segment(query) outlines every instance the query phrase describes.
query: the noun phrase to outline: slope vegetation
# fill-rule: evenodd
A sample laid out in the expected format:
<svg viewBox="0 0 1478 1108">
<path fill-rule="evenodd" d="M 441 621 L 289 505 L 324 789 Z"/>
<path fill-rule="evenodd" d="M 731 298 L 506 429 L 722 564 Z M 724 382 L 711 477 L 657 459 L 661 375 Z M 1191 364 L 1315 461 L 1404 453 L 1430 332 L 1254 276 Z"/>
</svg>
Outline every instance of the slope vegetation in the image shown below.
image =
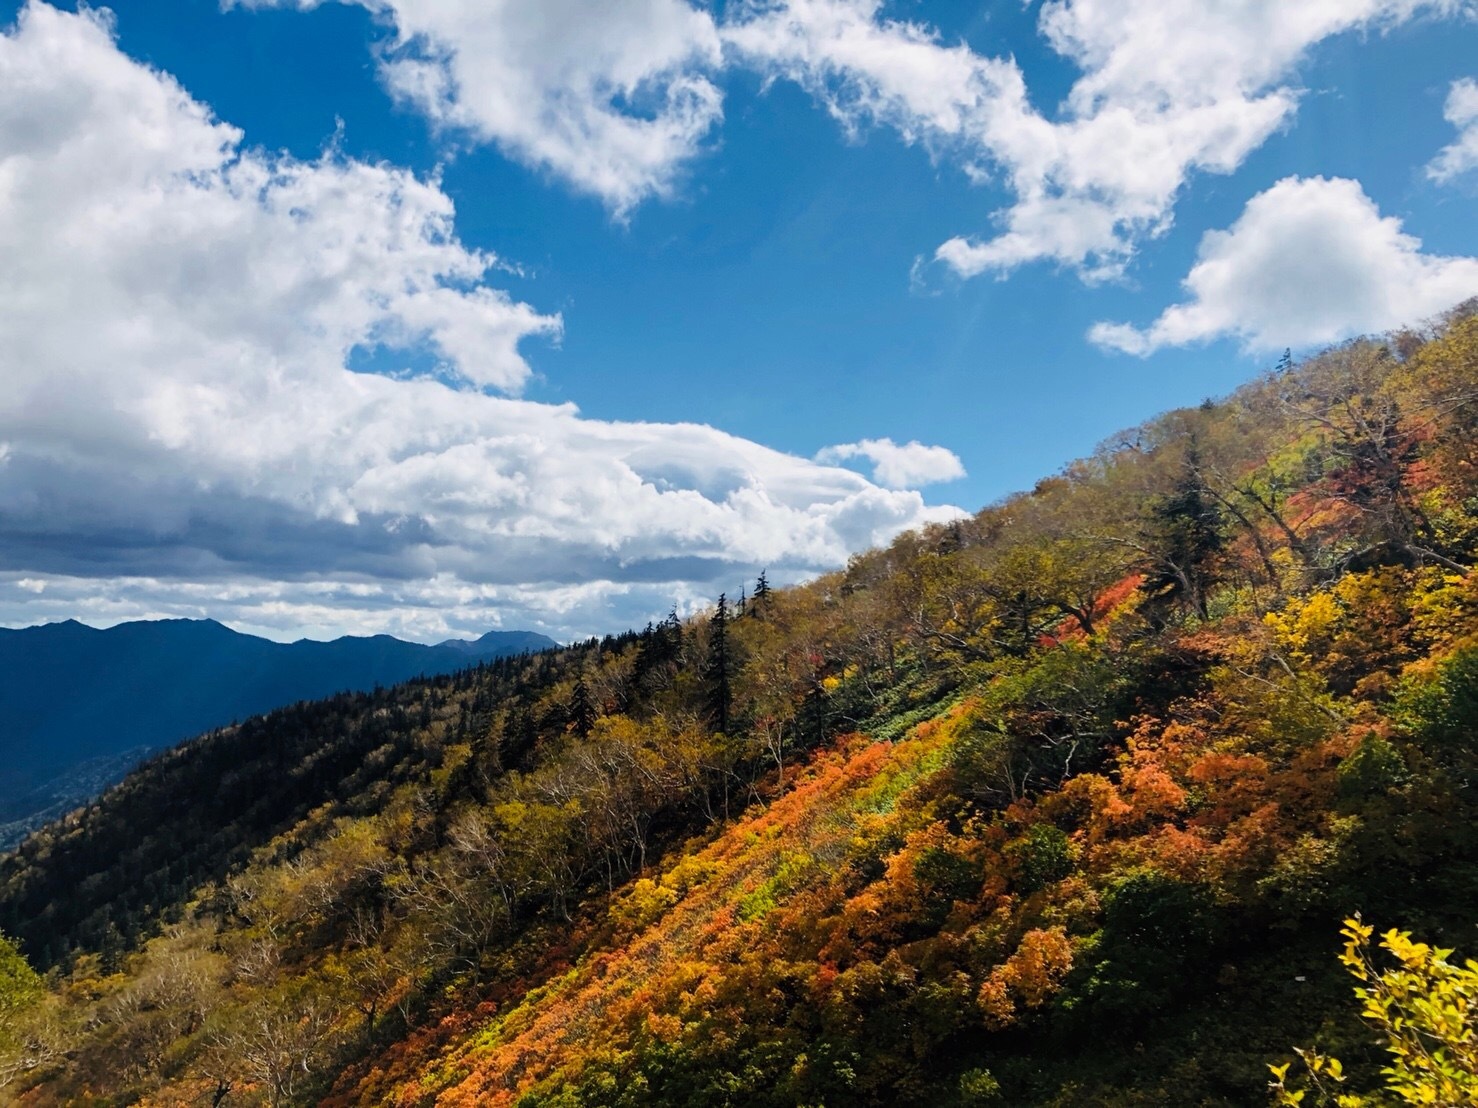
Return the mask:
<svg viewBox="0 0 1478 1108">
<path fill-rule="evenodd" d="M 965 1104 L 1247 1105 L 1265 1095 L 1268 1063 L 1299 1042 L 1334 1050 L 1357 1075 L 1375 1054 L 1335 960 L 1340 919 L 1354 911 L 1470 953 L 1478 907 L 1478 752 L 1478 453 L 1478 317 L 1460 311 L 1430 332 L 1352 343 L 1256 380 L 1226 401 L 1160 416 L 1016 498 L 854 559 L 846 570 L 783 592 L 764 585 L 697 618 L 277 718 L 241 801 L 183 796 L 245 750 L 238 731 L 190 744 L 8 860 L 0 907 L 31 958 L 57 963 L 44 989 L 23 976 L 1 1027 L 9 1092 L 25 1104 L 634 1105 Z M 109 911 L 144 843 L 131 821 L 146 820 L 149 840 L 194 842 L 189 878 L 168 882 L 105 943 L 89 923 L 49 924 L 50 954 L 27 921 Z"/>
<path fill-rule="evenodd" d="M 71 621 L 21 629 L 0 629 L 0 737 L 0 847 L 13 846 L 35 815 L 60 806 L 64 811 L 96 796 L 91 779 L 113 767 L 125 772 L 152 750 L 162 750 L 202 732 L 300 701 L 397 684 L 419 676 L 451 673 L 481 661 L 557 645 L 532 632 L 492 632 L 478 640 L 426 646 L 385 636 L 345 637 L 329 642 L 306 640 L 285 644 L 239 633 L 209 619 L 126 622 L 102 631 Z M 124 774 L 120 771 L 103 782 L 110 785 Z"/>
</svg>

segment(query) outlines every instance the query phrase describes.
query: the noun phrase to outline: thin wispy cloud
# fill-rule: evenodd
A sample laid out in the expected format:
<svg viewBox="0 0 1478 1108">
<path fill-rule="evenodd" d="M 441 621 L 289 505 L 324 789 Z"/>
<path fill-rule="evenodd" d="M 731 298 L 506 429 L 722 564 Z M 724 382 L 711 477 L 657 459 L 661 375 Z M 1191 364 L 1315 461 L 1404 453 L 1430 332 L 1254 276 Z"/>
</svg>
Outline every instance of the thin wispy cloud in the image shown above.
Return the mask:
<svg viewBox="0 0 1478 1108">
<path fill-rule="evenodd" d="M 988 182 L 1011 197 L 981 228 L 967 228 L 934 249 L 934 259 L 962 277 L 1004 273 L 1040 261 L 1072 268 L 1089 281 L 1119 276 L 1143 243 L 1168 231 L 1183 188 L 1198 174 L 1228 175 L 1295 117 L 1302 94 L 1296 72 L 1313 47 L 1340 34 L 1384 32 L 1418 18 L 1458 18 L 1475 12 L 1471 0 L 1245 0 L 1241 3 L 1188 5 L 1160 0 L 1054 0 L 1041 6 L 1037 32 L 1079 74 L 1062 104 L 1044 108 L 1007 42 L 985 53 L 946 39 L 925 20 L 895 17 L 883 0 L 732 0 L 716 16 L 705 6 L 678 0 L 593 5 L 576 0 L 466 4 L 440 0 L 357 0 L 392 28 L 378 59 L 387 87 L 436 125 L 485 141 L 596 196 L 621 218 L 646 200 L 670 196 L 722 122 L 724 71 L 746 70 L 801 85 L 852 135 L 876 126 L 890 129 L 974 181 Z M 233 0 L 242 6 L 316 8 L 323 0 Z"/>
<path fill-rule="evenodd" d="M 1180 193 L 1194 174 L 1229 174 L 1295 115 L 1301 94 L 1294 80 L 1299 63 L 1314 45 L 1341 33 L 1385 30 L 1421 15 L 1454 16 L 1472 9 L 1461 0 L 1313 0 L 1291 5 L 1273 0 L 1189 5 L 1156 0 L 1058 0 L 1042 5 L 1038 28 L 1052 48 L 1081 72 L 1063 104 L 1051 114 L 1038 108 L 1027 78 L 1003 42 L 1000 55 L 981 55 L 962 43 L 948 43 L 925 24 L 888 17 L 880 0 L 751 0 L 724 28 L 725 39 L 745 62 L 772 76 L 795 81 L 811 91 L 846 127 L 885 126 L 960 166 L 971 178 L 999 183 L 1013 201 L 992 215 L 993 231 L 967 230 L 937 247 L 935 258 L 961 276 L 1004 275 L 1027 263 L 1045 261 L 1073 268 L 1089 280 L 1118 276 L 1143 242 L 1169 229 Z"/>
</svg>

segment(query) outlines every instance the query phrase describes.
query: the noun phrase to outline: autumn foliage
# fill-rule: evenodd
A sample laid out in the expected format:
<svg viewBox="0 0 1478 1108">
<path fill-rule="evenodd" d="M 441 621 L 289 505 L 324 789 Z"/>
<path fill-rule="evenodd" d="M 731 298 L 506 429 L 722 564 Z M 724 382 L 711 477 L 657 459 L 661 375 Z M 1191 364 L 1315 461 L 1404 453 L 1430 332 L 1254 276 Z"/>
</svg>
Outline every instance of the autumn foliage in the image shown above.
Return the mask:
<svg viewBox="0 0 1478 1108">
<path fill-rule="evenodd" d="M 1358 1061 L 1379 1052 L 1328 952 L 1332 926 L 1356 910 L 1444 941 L 1478 921 L 1474 730 L 1478 723 L 1478 319 L 1460 311 L 1423 334 L 1349 344 L 1257 380 L 1225 401 L 1167 415 L 1122 435 L 1029 492 L 855 558 L 846 570 L 720 609 L 400 694 L 404 730 L 282 827 L 264 828 L 114 950 L 90 949 L 72 937 L 45 987 L 25 991 L 7 1049 L 31 1060 L 0 1072 L 23 1103 L 434 1105 L 1249 1104 L 1264 1094 L 1267 1065 L 1296 1041 Z M 124 861 L 76 847 L 111 801 L 70 831 L 44 833 L 12 861 L 8 888 L 37 890 L 62 871 L 81 882 Z"/>
</svg>

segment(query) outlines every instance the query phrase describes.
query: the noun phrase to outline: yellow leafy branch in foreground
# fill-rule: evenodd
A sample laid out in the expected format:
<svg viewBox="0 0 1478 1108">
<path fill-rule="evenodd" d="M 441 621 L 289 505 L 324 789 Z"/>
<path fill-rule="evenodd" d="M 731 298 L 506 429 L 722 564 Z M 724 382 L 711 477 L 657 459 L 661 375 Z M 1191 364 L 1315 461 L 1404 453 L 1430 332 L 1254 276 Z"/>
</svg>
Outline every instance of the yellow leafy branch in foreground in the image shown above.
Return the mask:
<svg viewBox="0 0 1478 1108">
<path fill-rule="evenodd" d="M 1339 959 L 1361 984 L 1355 990 L 1364 1018 L 1383 1033 L 1392 1062 L 1381 1070 L 1386 1079 L 1384 1092 L 1370 1095 L 1337 1092 L 1347 1077 L 1338 1059 L 1309 1049 L 1295 1051 L 1304 1064 L 1308 1088 L 1291 1087 L 1287 1081 L 1291 1063 L 1269 1067 L 1274 1079 L 1270 1085 L 1276 1105 L 1333 1104 L 1340 1108 L 1384 1108 L 1389 1105 L 1413 1105 L 1449 1108 L 1478 1104 L 1478 979 L 1478 963 L 1467 959 L 1461 967 L 1448 962 L 1454 951 L 1414 941 L 1409 933 L 1392 930 L 1382 936 L 1380 945 L 1398 964 L 1382 971 L 1369 948 L 1374 930 L 1357 916 L 1344 922 L 1345 948 Z"/>
</svg>

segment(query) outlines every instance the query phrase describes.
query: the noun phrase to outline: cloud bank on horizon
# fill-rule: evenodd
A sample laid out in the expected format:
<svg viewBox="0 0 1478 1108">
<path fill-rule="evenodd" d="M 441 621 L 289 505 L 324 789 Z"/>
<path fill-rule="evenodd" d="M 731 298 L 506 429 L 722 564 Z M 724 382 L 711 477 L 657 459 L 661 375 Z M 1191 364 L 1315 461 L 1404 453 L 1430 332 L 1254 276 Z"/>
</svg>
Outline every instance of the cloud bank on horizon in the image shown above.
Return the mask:
<svg viewBox="0 0 1478 1108">
<path fill-rule="evenodd" d="M 389 631 L 426 639 L 493 626 L 524 626 L 566 636 L 622 626 L 671 603 L 695 604 L 762 567 L 779 583 L 842 564 L 850 553 L 959 510 L 927 503 L 917 489 L 965 475 L 955 450 L 878 436 L 790 455 L 701 424 L 588 419 L 573 405 L 525 401 L 529 345 L 557 341 L 566 321 L 497 287 L 500 258 L 460 241 L 455 206 L 437 177 L 328 150 L 309 161 L 263 150 L 165 74 L 120 51 L 107 14 L 28 1 L 0 47 L 0 317 L 0 514 L 10 555 L 0 563 L 0 622 L 206 613 L 263 633 Z M 1037 11 L 1038 35 L 1073 74 L 1064 99 L 1049 112 L 1005 40 L 982 52 L 871 0 L 734 0 L 715 6 L 680 0 L 340 0 L 367 10 L 383 31 L 373 56 L 382 86 L 447 145 L 484 145 L 600 203 L 620 227 L 640 205 L 679 198 L 721 145 L 727 79 L 738 72 L 797 86 L 852 136 L 886 130 L 1005 204 L 924 252 L 948 275 L 1003 279 L 1045 262 L 1092 286 L 1122 283 L 1146 246 L 1170 234 L 1179 202 L 1201 176 L 1230 176 L 1300 113 L 1299 69 L 1315 46 L 1342 34 L 1380 35 L 1419 20 L 1471 20 L 1474 0 L 1257 0 L 1194 6 L 1159 0 L 1050 0 Z M 1225 229 L 1205 231 L 1178 301 L 1144 324 L 1100 321 L 1085 336 L 1096 347 L 1138 355 L 1230 337 L 1251 351 L 1322 342 L 1411 322 L 1478 293 L 1478 258 L 1431 253 L 1353 179 L 1304 175 L 1264 186 Z M 1478 85 L 1453 81 L 1440 112 L 1457 134 L 1420 169 L 1436 187 L 1463 189 L 1478 167 Z M 224 7 L 315 9 L 324 0 L 225 0 Z M 394 375 L 354 371 L 364 353 L 419 369 Z"/>
<path fill-rule="evenodd" d="M 452 203 L 432 180 L 329 153 L 310 163 L 253 149 L 172 80 L 120 53 L 104 16 L 31 5 L 0 47 L 0 345 L 7 359 L 0 397 L 0 508 L 12 572 L 0 577 L 3 611 L 109 619 L 205 611 L 257 630 L 385 630 L 378 608 L 398 609 L 389 629 L 423 638 L 494 625 L 584 632 L 593 622 L 705 597 L 767 565 L 778 582 L 840 564 L 854 551 L 958 510 L 926 506 L 921 496 L 695 424 L 620 423 L 583 418 L 575 408 L 487 394 L 480 385 L 515 394 L 531 373 L 519 344 L 558 334 L 561 323 L 487 284 L 496 258 L 467 249 L 455 237 Z M 351 354 L 366 347 L 433 351 L 440 373 L 406 379 L 349 370 Z M 466 625 L 445 625 L 448 605 Z"/>
</svg>

